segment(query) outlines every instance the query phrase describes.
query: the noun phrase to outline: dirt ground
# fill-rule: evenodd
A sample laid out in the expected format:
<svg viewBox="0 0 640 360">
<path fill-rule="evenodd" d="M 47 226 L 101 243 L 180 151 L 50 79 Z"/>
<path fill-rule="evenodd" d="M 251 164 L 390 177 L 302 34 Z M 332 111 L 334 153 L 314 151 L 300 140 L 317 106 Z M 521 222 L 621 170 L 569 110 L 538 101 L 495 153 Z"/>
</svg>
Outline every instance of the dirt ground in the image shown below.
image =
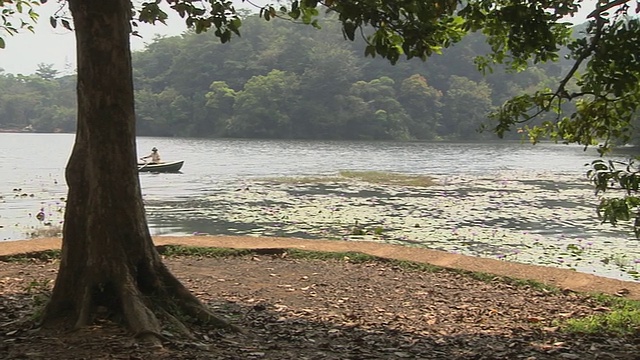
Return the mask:
<svg viewBox="0 0 640 360">
<path fill-rule="evenodd" d="M 604 334 L 597 336 L 567 334 L 558 329 L 558 321 L 600 313 L 608 310 L 587 295 L 570 290 L 555 292 L 510 284 L 496 279 L 488 282 L 450 271 L 431 272 L 410 270 L 383 261 L 356 263 L 348 259 L 334 260 L 295 259 L 279 250 L 268 254 L 218 258 L 168 257 L 166 264 L 200 299 L 208 304 L 220 315 L 228 318 L 246 330 L 246 334 L 232 333 L 193 325 L 195 339 L 186 340 L 177 336 L 169 329 L 163 332 L 165 339 L 163 348 L 144 347 L 123 330 L 107 320 L 98 321 L 94 326 L 73 332 L 37 330 L 31 318 L 50 291 L 58 266 L 57 261 L 0 262 L 0 359 L 527 359 L 637 359 L 640 344 L 636 339 Z M 612 291 L 635 292 L 634 283 L 606 282 Z M 237 247 L 258 246 L 259 240 L 222 239 L 236 241 Z M 270 249 L 280 244 L 269 240 Z M 302 244 L 290 241 L 291 248 Z M 0 247 L 6 254 L 9 245 Z"/>
</svg>

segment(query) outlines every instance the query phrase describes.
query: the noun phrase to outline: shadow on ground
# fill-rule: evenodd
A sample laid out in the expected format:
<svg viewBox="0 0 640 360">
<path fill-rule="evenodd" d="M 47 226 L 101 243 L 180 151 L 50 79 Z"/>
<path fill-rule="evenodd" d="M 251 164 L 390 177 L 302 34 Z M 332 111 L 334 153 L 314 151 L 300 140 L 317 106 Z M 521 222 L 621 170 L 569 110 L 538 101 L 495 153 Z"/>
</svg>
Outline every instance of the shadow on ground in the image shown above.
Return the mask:
<svg viewBox="0 0 640 360">
<path fill-rule="evenodd" d="M 163 333 L 167 340 L 163 349 L 147 348 L 136 343 L 131 336 L 107 320 L 98 320 L 94 326 L 75 332 L 53 331 L 35 331 L 31 318 L 50 290 L 57 267 L 56 261 L 2 262 L 0 268 L 0 358 L 17 359 L 370 359 L 635 359 L 639 348 L 633 339 L 606 335 L 584 336 L 563 333 L 557 326 L 559 322 L 605 311 L 601 305 L 587 296 L 570 292 L 556 292 L 497 281 L 481 281 L 460 273 L 445 271 L 434 272 L 411 270 L 385 262 L 354 262 L 349 259 L 331 260 L 294 259 L 284 254 L 213 258 L 199 257 L 171 257 L 166 259 L 167 265 L 199 298 L 206 302 L 219 314 L 228 317 L 249 332 L 245 335 L 225 332 L 198 325 L 192 327 L 196 339 L 188 340 L 179 337 L 169 326 Z"/>
</svg>

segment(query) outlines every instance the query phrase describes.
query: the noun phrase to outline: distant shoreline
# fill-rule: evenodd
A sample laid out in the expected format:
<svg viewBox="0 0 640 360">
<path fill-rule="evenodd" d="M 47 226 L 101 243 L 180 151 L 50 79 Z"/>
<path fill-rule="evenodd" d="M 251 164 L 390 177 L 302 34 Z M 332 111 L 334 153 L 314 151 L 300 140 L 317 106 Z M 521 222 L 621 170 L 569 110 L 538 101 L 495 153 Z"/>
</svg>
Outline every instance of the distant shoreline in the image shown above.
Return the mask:
<svg viewBox="0 0 640 360">
<path fill-rule="evenodd" d="M 21 129 L 0 129 L 0 133 L 30 133 L 34 131 L 28 131 Z"/>
<path fill-rule="evenodd" d="M 61 130 L 57 129 L 52 132 L 42 132 L 36 131 L 31 128 L 16 129 L 12 129 L 0 128 L 0 133 L 36 133 L 49 134 L 68 133 Z M 71 133 L 73 132 L 68 132 Z"/>
</svg>

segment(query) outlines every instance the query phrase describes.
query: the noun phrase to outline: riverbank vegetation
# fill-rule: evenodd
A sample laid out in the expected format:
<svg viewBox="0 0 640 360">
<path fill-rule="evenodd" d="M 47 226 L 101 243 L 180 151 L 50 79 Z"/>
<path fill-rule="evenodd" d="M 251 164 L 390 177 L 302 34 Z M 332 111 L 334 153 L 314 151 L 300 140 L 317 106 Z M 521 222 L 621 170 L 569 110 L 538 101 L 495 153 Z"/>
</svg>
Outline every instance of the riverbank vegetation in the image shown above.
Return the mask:
<svg viewBox="0 0 640 360">
<path fill-rule="evenodd" d="M 322 30 L 283 21 L 267 23 L 256 15 L 249 15 L 243 21 L 244 36 L 222 45 L 214 34 L 185 33 L 181 36 L 151 39 L 145 50 L 133 53 L 136 108 L 138 135 L 161 136 L 314 139 L 423 140 L 446 139 L 483 139 L 496 137 L 491 132 L 481 133 L 477 131 L 486 120 L 489 112 L 507 99 L 526 91 L 553 83 L 568 65 L 564 62 L 536 65 L 520 74 L 507 73 L 500 67 L 485 77 L 477 69 L 474 59 L 488 50 L 485 35 L 475 33 L 443 54 L 431 57 L 426 62 L 401 60 L 394 66 L 384 59 L 363 57 L 365 42 L 345 42 L 340 33 L 340 23 L 332 17 L 322 19 Z M 0 73 L 0 129 L 26 129 L 42 132 L 73 132 L 75 128 L 75 75 L 42 63 L 33 76 Z"/>
</svg>

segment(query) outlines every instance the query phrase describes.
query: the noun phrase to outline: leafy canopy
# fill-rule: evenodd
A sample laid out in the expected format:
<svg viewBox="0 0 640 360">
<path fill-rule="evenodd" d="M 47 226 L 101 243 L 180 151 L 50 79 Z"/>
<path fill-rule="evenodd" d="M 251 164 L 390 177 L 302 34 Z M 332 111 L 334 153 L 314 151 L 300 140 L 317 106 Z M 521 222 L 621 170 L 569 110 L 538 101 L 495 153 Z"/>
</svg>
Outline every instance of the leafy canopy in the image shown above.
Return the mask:
<svg viewBox="0 0 640 360">
<path fill-rule="evenodd" d="M 46 0 L 0 0 L 0 49 L 4 49 L 6 45 L 3 36 L 7 35 L 15 35 L 21 30 L 27 30 L 33 32 L 33 24 L 37 21 L 39 16 L 34 9 L 35 6 L 46 3 Z"/>
<path fill-rule="evenodd" d="M 570 34 L 569 23 L 561 22 L 564 17 L 575 14 L 580 7 L 572 1 L 473 1 L 463 3 L 450 0 L 399 0 L 395 1 L 365 0 L 352 1 L 342 0 L 295 0 L 286 5 L 267 5 L 260 8 L 260 16 L 267 20 L 280 18 L 320 27 L 318 16 L 320 11 L 337 13 L 345 38 L 352 40 L 357 36 L 363 36 L 369 44 L 364 53 L 369 56 L 381 56 L 394 63 L 403 55 L 409 58 L 417 57 L 423 59 L 459 41 L 469 31 L 481 31 L 487 35 L 493 52 L 488 59 L 499 62 L 511 62 L 520 67 L 526 64 L 527 59 L 532 58 L 536 61 L 556 60 L 559 47 L 568 43 Z M 231 1 L 210 0 L 199 2 L 183 0 L 164 0 L 166 4 L 184 18 L 187 25 L 193 26 L 197 33 L 213 28 L 222 42 L 230 41 L 232 34 L 239 35 L 241 20 Z M 161 6 L 162 0 L 142 3 L 137 13 L 137 21 L 152 23 L 159 22 L 164 23 L 168 16 Z"/>
</svg>

